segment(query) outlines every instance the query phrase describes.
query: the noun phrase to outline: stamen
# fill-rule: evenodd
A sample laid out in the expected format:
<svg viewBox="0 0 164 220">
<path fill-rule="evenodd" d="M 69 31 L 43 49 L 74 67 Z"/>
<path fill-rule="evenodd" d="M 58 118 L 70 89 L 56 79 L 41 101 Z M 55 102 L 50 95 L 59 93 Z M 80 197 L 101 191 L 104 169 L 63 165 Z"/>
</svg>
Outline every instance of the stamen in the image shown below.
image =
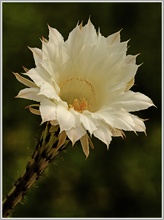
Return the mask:
<svg viewBox="0 0 164 220">
<path fill-rule="evenodd" d="M 85 110 L 89 110 L 90 108 L 88 104 L 88 101 L 83 97 L 84 98 L 80 98 L 80 100 L 76 98 L 77 99 L 74 99 L 72 104 L 69 104 L 70 109 L 71 107 L 74 108 L 75 111 L 82 112 Z"/>
</svg>

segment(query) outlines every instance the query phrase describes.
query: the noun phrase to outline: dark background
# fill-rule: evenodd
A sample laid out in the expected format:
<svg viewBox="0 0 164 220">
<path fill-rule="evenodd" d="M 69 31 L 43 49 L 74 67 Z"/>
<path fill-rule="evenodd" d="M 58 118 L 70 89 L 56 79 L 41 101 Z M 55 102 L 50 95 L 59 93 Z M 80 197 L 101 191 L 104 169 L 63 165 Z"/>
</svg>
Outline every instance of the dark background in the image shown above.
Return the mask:
<svg viewBox="0 0 164 220">
<path fill-rule="evenodd" d="M 89 17 L 98 31 L 98 27 L 105 37 L 123 28 L 121 35 L 122 41 L 130 39 L 128 53 L 133 54 L 141 53 L 137 60 L 137 64 L 144 63 L 138 70 L 135 85 L 131 90 L 142 92 L 151 98 L 157 107 L 137 113 L 140 117 L 150 119 L 145 122 L 147 127 L 147 136 L 140 132 L 137 137 L 133 132 L 126 132 L 126 139 L 118 138 L 113 138 L 109 151 L 106 150 L 106 146 L 94 138 L 95 149 L 90 151 L 90 157 L 86 160 L 79 143 L 57 157 L 25 198 L 22 204 L 17 206 L 12 217 L 118 217 L 161 217 L 161 7 L 161 3 L 83 3 L 13 3 L 3 2 L 2 6 L 3 18 L 3 49 L 3 188 L 4 196 L 7 194 L 14 182 L 24 171 L 26 164 L 32 153 L 35 143 L 41 132 L 41 118 L 32 114 L 24 107 L 32 103 L 30 101 L 14 98 L 24 86 L 16 80 L 12 72 L 23 72 L 22 65 L 30 69 L 34 66 L 32 54 L 27 47 L 41 47 L 40 37 L 48 38 L 48 31 L 47 24 L 57 29 L 67 39 L 69 33 L 76 25 L 78 21 L 86 23 Z"/>
</svg>

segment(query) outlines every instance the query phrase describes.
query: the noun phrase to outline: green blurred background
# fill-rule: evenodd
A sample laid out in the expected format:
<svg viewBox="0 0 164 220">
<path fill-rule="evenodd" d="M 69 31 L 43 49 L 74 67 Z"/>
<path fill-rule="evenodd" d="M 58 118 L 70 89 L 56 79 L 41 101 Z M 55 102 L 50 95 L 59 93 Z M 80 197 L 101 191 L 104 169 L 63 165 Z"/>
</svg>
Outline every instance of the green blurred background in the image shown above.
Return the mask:
<svg viewBox="0 0 164 220">
<path fill-rule="evenodd" d="M 89 17 L 97 29 L 100 27 L 101 32 L 105 37 L 123 28 L 121 32 L 122 42 L 130 38 L 128 53 L 133 54 L 142 53 L 137 59 L 137 63 L 145 63 L 138 69 L 135 85 L 132 90 L 141 92 L 152 98 L 157 108 L 153 108 L 137 113 L 140 117 L 150 119 L 145 122 L 147 127 L 147 136 L 140 132 L 137 137 L 133 132 L 126 132 L 126 139 L 113 138 L 109 151 L 106 150 L 106 146 L 94 138 L 95 149 L 90 151 L 90 157 L 86 160 L 79 143 L 68 149 L 65 153 L 61 153 L 45 172 L 25 198 L 22 204 L 17 206 L 12 217 L 125 217 L 161 217 L 161 95 L 161 3 L 99 3 L 34 3 L 23 3 L 2 2 L 3 16 L 3 192 L 5 197 L 16 179 L 23 173 L 27 162 L 31 155 L 36 142 L 41 132 L 40 117 L 31 114 L 25 107 L 32 102 L 14 98 L 24 86 L 15 79 L 12 72 L 23 72 L 22 65 L 28 68 L 34 67 L 33 55 L 27 47 L 41 47 L 40 37 L 48 38 L 48 31 L 47 24 L 58 29 L 67 40 L 69 32 L 76 26 L 77 22 L 83 20 L 85 25 Z"/>
</svg>

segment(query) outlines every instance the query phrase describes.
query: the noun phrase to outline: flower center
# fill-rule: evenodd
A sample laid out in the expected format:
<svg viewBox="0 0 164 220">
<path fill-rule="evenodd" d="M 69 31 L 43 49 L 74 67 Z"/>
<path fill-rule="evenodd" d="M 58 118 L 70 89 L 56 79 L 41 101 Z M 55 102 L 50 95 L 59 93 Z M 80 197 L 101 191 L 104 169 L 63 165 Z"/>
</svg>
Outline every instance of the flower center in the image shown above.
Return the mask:
<svg viewBox="0 0 164 220">
<path fill-rule="evenodd" d="M 80 98 L 80 100 L 76 98 L 74 99 L 72 104 L 69 104 L 70 109 L 72 107 L 73 107 L 75 111 L 82 112 L 85 110 L 90 110 L 90 108 L 88 104 L 88 101 L 83 97 L 84 98 Z"/>
<path fill-rule="evenodd" d="M 59 85 L 60 89 L 60 94 L 59 94 L 62 99 L 62 100 L 66 101 L 69 107 L 70 108 L 74 108 L 75 111 L 82 112 L 85 110 L 89 110 L 90 111 L 94 108 L 95 102 L 95 89 L 92 83 L 85 78 L 75 77 L 69 77 L 61 82 Z"/>
</svg>

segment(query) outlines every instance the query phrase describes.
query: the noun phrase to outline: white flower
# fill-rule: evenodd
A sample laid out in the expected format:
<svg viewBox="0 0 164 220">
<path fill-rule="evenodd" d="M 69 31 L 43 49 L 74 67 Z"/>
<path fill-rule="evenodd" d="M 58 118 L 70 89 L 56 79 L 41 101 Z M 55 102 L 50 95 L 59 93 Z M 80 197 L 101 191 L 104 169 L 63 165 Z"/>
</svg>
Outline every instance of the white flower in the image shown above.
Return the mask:
<svg viewBox="0 0 164 220">
<path fill-rule="evenodd" d="M 89 154 L 89 144 L 93 149 L 93 145 L 87 133 L 96 137 L 109 146 L 112 136 L 123 136 L 123 131 L 145 132 L 145 126 L 143 120 L 129 112 L 139 111 L 154 105 L 151 99 L 141 93 L 128 90 L 133 86 L 135 75 L 139 66 L 135 64 L 137 56 L 127 55 L 127 47 L 128 41 L 124 42 L 120 42 L 120 32 L 115 33 L 105 38 L 99 31 L 98 34 L 90 21 L 84 26 L 78 24 L 69 35 L 68 39 L 65 42 L 62 36 L 56 29 L 49 27 L 49 41 L 42 39 L 42 49 L 34 48 L 30 48 L 34 57 L 36 67 L 25 71 L 24 75 L 28 76 L 31 80 L 29 80 L 15 73 L 16 78 L 22 83 L 28 87 L 20 91 L 17 97 L 36 101 L 40 103 L 28 106 L 32 113 L 40 114 L 42 119 L 42 123 L 49 121 L 54 125 L 60 125 L 60 132 L 64 131 L 73 144 L 80 139 L 86 158 Z"/>
</svg>

